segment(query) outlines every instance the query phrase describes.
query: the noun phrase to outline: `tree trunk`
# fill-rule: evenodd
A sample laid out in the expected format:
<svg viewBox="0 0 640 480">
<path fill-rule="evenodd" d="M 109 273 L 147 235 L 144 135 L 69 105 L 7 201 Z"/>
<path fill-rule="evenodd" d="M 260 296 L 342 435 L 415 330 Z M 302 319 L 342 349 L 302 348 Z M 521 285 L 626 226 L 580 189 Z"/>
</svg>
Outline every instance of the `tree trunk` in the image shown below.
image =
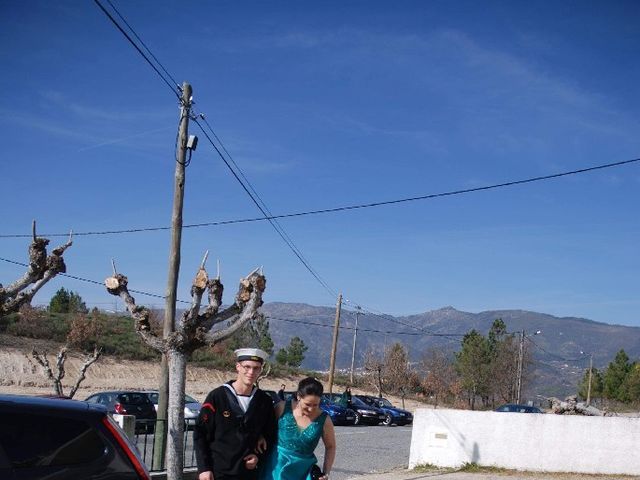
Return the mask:
<svg viewBox="0 0 640 480">
<path fill-rule="evenodd" d="M 184 397 L 186 378 L 186 367 L 187 361 L 186 354 L 180 351 L 170 349 L 167 353 L 168 358 L 169 376 L 170 381 L 169 388 L 168 420 L 167 459 L 166 467 L 167 469 L 167 479 L 172 480 L 182 480 L 183 476 L 184 434 Z"/>
</svg>

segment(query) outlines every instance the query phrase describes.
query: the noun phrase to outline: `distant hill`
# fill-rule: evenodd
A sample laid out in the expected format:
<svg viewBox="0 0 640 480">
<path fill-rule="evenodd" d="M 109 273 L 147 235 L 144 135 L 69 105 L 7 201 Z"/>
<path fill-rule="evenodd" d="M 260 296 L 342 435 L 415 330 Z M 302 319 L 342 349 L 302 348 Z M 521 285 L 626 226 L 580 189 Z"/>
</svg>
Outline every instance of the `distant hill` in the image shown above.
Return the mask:
<svg viewBox="0 0 640 480">
<path fill-rule="evenodd" d="M 363 314 L 359 316 L 355 367 L 362 366 L 364 352 L 370 349 L 382 351 L 386 345 L 399 342 L 407 348 L 411 361 L 418 362 L 426 351 L 433 346 L 444 346 L 453 352 L 459 349 L 460 336 L 473 328 L 486 335 L 495 318 L 501 318 L 506 324 L 509 332 L 520 332 L 524 329 L 529 339 L 525 344 L 532 352 L 535 363 L 534 381 L 528 396 L 543 395 L 563 395 L 575 393 L 577 384 L 588 365 L 588 356 L 579 352 L 593 353 L 594 367 L 601 369 L 608 365 L 620 349 L 624 349 L 632 360 L 640 359 L 640 328 L 606 324 L 575 317 L 556 317 L 546 314 L 521 310 L 501 310 L 472 313 L 459 311 L 451 306 L 416 315 L 397 317 L 383 315 Z M 267 303 L 261 309 L 270 319 L 270 330 L 277 349 L 287 344 L 292 336 L 299 336 L 309 348 L 303 366 L 310 369 L 328 370 L 335 312 L 332 308 L 293 303 Z M 336 367 L 340 369 L 350 369 L 355 313 L 342 310 Z"/>
</svg>

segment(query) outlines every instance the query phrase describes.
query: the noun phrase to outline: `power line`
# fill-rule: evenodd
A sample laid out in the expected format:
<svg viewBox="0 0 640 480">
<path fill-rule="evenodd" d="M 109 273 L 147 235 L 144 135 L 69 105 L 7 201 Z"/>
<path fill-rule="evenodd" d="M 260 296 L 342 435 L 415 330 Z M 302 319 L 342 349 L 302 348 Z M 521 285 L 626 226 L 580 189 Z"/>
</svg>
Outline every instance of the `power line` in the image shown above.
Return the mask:
<svg viewBox="0 0 640 480">
<path fill-rule="evenodd" d="M 94 280 L 67 274 L 65 273 L 59 273 L 58 275 L 62 276 L 87 283 L 98 285 L 104 287 L 104 282 L 101 282 Z M 161 295 L 151 293 L 138 290 L 130 289 L 129 292 L 138 294 L 150 297 L 162 299 L 166 299 L 166 297 Z M 13 264 L 25 267 L 29 267 L 29 265 L 24 263 L 0 257 L 0 261 L 2 261 Z M 186 301 L 182 300 L 176 300 L 180 303 L 190 304 L 191 302 Z"/>
<path fill-rule="evenodd" d="M 311 266 L 297 247 L 281 226 L 273 219 L 264 202 L 256 200 L 257 193 L 226 149 L 225 151 L 254 193 L 252 194 L 231 166 L 194 116 L 193 119 L 215 149 L 236 179 L 241 185 L 245 191 L 284 241 L 304 266 L 321 285 L 334 297 L 338 294 L 329 286 Z M 132 39 L 124 30 L 116 20 L 102 5 L 98 0 L 94 0 L 96 3 L 112 22 L 152 67 L 160 77 L 172 90 L 181 99 L 179 91 L 174 88 Z M 177 84 L 175 80 L 164 67 L 146 45 L 135 31 L 113 5 L 110 0 L 106 0 L 116 13 L 156 62 L 171 79 Z M 204 117 L 204 115 L 199 116 L 205 121 L 211 131 L 215 137 L 215 133 Z M 216 136 L 217 141 L 222 145 L 220 139 Z"/>
<path fill-rule="evenodd" d="M 218 154 L 234 177 L 242 187 L 245 192 L 257 207 L 287 245 L 303 265 L 311 274 L 327 291 L 327 292 L 334 297 L 338 295 L 320 276 L 311 266 L 299 250 L 272 216 L 269 215 L 265 209 L 248 188 L 235 171 L 207 132 L 195 117 L 194 121 Z"/>
<path fill-rule="evenodd" d="M 179 89 L 181 88 L 180 84 L 174 78 L 167 70 L 140 37 L 133 28 L 127 21 L 120 13 L 110 0 L 107 0 L 107 2 L 129 29 L 133 34 L 138 41 L 143 45 L 145 49 L 153 59 L 159 66 L 163 71 L 172 81 L 175 86 Z"/>
<path fill-rule="evenodd" d="M 411 332 L 389 331 L 373 329 L 362 328 L 358 327 L 358 332 L 365 332 L 385 334 L 415 336 L 425 336 L 444 337 L 458 334 L 446 334 L 423 332 Z M 301 324 L 312 326 L 327 328 L 334 328 L 334 325 L 330 324 L 326 324 L 307 321 L 276 317 L 265 315 L 266 319 L 275 320 Z M 355 327 L 341 325 L 338 329 L 345 330 L 355 330 Z"/>
<path fill-rule="evenodd" d="M 322 214 L 333 213 L 351 210 L 363 209 L 438 198 L 478 192 L 553 179 L 573 175 L 580 174 L 602 169 L 617 167 L 633 163 L 640 162 L 640 157 L 634 159 L 616 162 L 543 176 L 541 176 L 472 188 L 398 199 L 337 207 L 305 211 L 262 217 L 196 223 L 183 225 L 183 228 L 197 228 L 255 222 Z M 127 229 L 103 231 L 74 232 L 74 236 L 106 235 L 170 230 L 171 227 L 141 227 Z M 31 234 L 0 234 L 0 238 L 20 238 L 31 237 Z M 48 237 L 67 237 L 68 233 L 60 233 L 42 234 Z"/>
<path fill-rule="evenodd" d="M 111 21 L 116 28 L 123 34 L 130 43 L 146 61 L 163 81 L 180 100 L 181 95 L 177 85 L 172 85 L 148 57 L 133 40 L 130 35 L 126 32 L 113 16 L 106 10 L 99 0 L 93 0 L 103 12 Z M 116 9 L 118 16 L 122 17 Z M 109 0 L 109 4 L 115 9 Z M 164 69 L 159 61 L 158 64 Z M 137 36 L 132 30 L 133 34 Z M 172 80 L 173 78 L 169 75 Z M 151 55 L 155 58 L 155 56 Z"/>
<path fill-rule="evenodd" d="M 449 338 L 450 340 L 458 342 L 460 341 L 458 337 L 462 337 L 466 334 L 459 334 L 455 333 L 447 334 L 441 334 L 429 329 L 423 327 L 400 321 L 391 315 L 386 313 L 374 312 L 369 309 L 362 307 L 362 304 L 358 304 L 361 308 L 361 313 L 362 311 L 366 317 L 367 314 L 393 323 L 414 329 L 424 333 L 431 336 L 436 336 Z"/>
</svg>

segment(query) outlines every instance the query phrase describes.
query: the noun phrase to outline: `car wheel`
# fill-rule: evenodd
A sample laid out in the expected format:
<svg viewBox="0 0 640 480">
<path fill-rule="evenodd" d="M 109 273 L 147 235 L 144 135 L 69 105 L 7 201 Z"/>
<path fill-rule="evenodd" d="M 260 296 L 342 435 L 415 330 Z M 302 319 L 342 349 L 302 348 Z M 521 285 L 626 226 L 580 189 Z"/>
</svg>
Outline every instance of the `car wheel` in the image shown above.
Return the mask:
<svg viewBox="0 0 640 480">
<path fill-rule="evenodd" d="M 384 419 L 382 423 L 383 425 L 390 426 L 392 423 L 392 418 L 390 414 L 386 414 Z"/>
<path fill-rule="evenodd" d="M 361 414 L 357 413 L 355 415 L 354 421 L 354 425 L 358 425 L 361 424 Z"/>
</svg>

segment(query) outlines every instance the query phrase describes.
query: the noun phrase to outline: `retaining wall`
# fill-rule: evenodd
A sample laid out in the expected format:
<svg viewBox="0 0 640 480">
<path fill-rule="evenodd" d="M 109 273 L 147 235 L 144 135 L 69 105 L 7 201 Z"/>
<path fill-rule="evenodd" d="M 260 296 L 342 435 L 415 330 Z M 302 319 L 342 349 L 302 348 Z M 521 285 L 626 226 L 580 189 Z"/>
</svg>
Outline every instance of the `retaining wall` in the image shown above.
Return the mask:
<svg viewBox="0 0 640 480">
<path fill-rule="evenodd" d="M 568 416 L 549 414 L 533 414 L 437 409 L 419 409 L 415 412 L 410 452 L 409 469 L 421 464 L 428 464 L 444 467 L 458 467 L 466 463 L 529 471 L 640 475 L 640 418 Z"/>
</svg>

